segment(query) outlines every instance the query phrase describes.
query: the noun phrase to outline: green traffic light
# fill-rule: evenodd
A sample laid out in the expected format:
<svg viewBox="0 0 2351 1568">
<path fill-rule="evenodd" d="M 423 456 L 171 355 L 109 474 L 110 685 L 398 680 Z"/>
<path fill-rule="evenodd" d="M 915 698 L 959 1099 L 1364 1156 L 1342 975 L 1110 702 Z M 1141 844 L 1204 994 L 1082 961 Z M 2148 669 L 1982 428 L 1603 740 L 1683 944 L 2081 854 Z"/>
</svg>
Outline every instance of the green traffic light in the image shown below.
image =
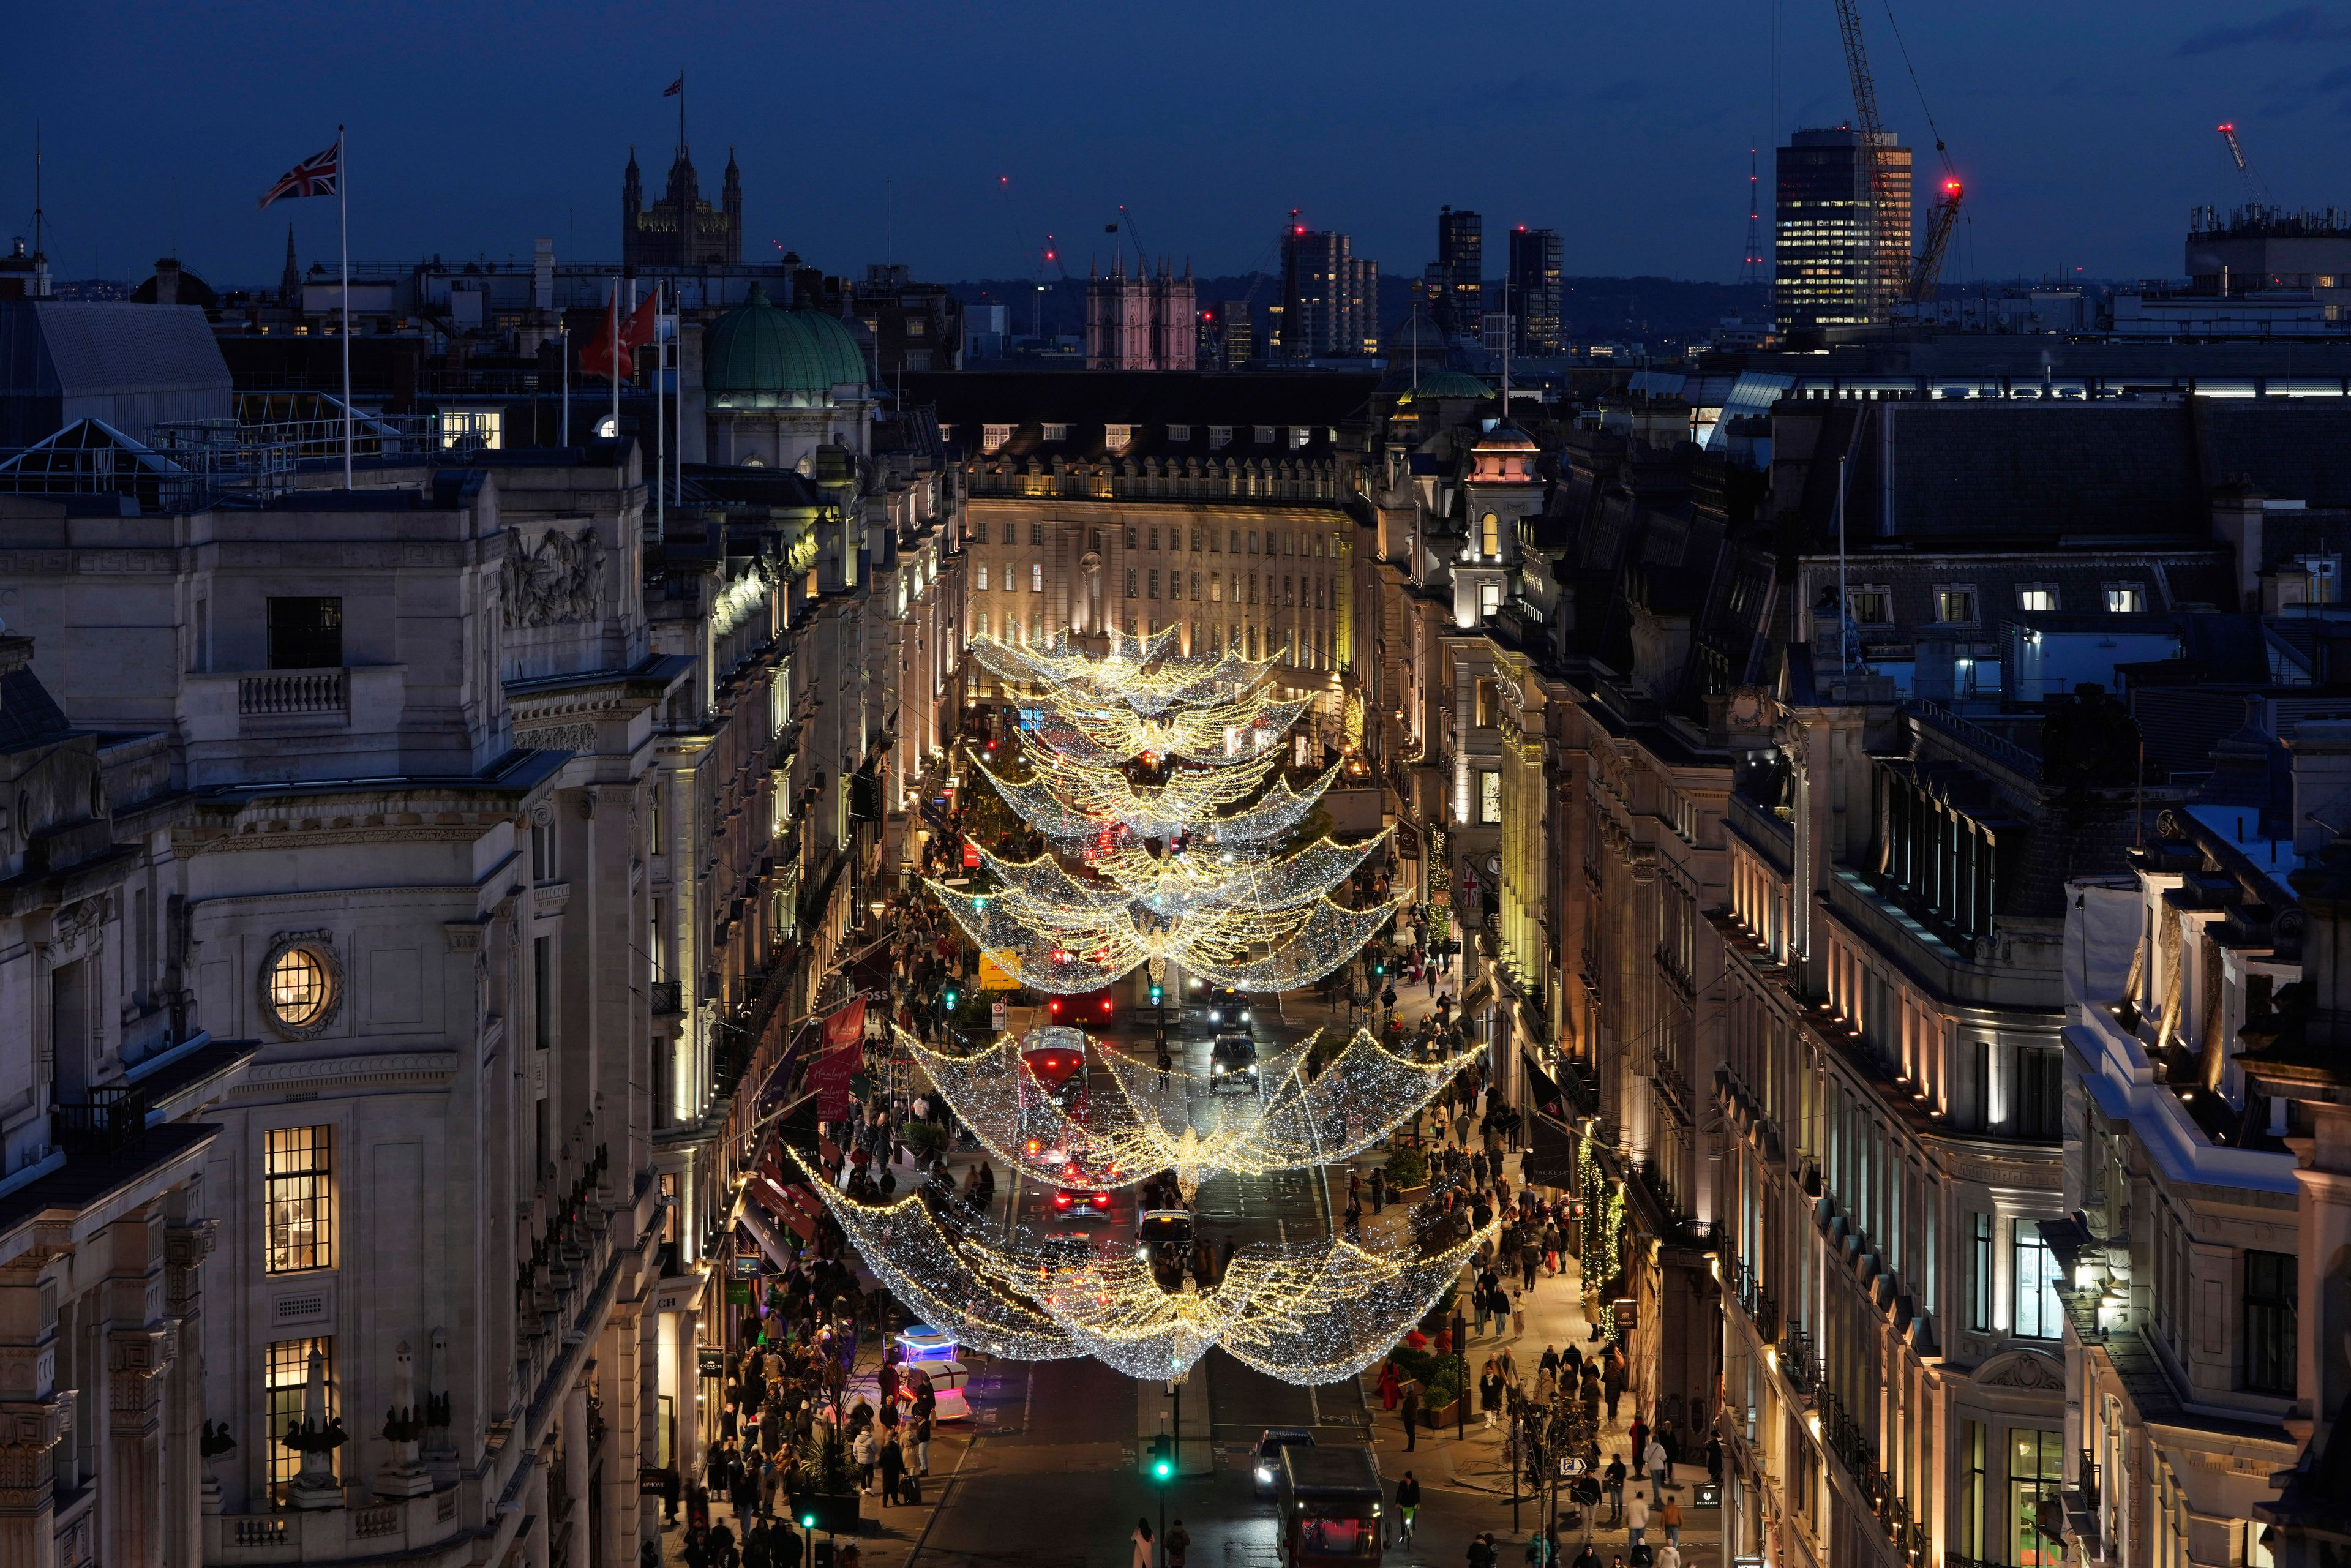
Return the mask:
<svg viewBox="0 0 2351 1568">
<path fill-rule="evenodd" d="M 1158 1478 L 1164 1479 L 1169 1478 L 1172 1474 L 1172 1465 L 1167 1461 L 1164 1459 L 1157 1462 L 1155 1467 L 1155 1475 Z"/>
<path fill-rule="evenodd" d="M 812 1513 L 801 1515 L 800 1522 L 804 1528 L 813 1530 L 817 1522 L 816 1516 Z"/>
</svg>

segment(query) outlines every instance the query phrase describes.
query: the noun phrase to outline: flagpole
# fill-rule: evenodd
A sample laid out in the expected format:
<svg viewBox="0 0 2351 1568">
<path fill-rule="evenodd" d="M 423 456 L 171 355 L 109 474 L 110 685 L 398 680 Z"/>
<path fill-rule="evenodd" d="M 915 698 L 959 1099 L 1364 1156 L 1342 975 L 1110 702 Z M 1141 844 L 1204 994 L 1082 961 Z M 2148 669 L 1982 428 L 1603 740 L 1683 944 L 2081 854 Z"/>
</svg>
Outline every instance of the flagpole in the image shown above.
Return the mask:
<svg viewBox="0 0 2351 1568">
<path fill-rule="evenodd" d="M 655 484 L 657 540 L 665 541 L 665 441 L 666 426 L 664 412 L 664 398 L 667 351 L 662 337 L 662 317 L 660 306 L 661 280 L 654 280 L 654 316 L 656 444 Z"/>
<path fill-rule="evenodd" d="M 353 462 L 355 434 L 353 423 L 350 354 L 350 308 L 348 230 L 348 156 L 345 127 L 338 125 L 337 175 L 340 238 L 341 328 L 341 358 L 344 444 L 345 489 L 354 488 Z"/>
<path fill-rule="evenodd" d="M 607 367 L 612 388 L 612 438 L 614 443 L 616 466 L 621 463 L 620 438 L 620 417 L 621 399 L 618 363 L 619 338 L 619 304 L 622 278 L 616 271 L 609 311 L 611 324 L 611 358 Z"/>
</svg>

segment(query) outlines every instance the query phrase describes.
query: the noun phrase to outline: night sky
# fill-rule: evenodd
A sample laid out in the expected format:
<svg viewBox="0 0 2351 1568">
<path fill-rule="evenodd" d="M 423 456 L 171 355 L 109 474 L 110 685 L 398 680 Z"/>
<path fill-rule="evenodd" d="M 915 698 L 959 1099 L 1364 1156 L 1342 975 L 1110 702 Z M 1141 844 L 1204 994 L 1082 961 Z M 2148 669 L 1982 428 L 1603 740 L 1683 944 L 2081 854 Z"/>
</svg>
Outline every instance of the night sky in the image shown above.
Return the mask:
<svg viewBox="0 0 2351 1568">
<path fill-rule="evenodd" d="M 732 144 L 745 173 L 747 254 L 789 248 L 835 272 L 892 254 L 932 279 L 1027 276 L 1050 229 L 1080 275 L 1124 202 L 1145 245 L 1216 274 L 1269 267 L 1285 214 L 1345 232 L 1389 274 L 1415 272 L 1434 254 L 1434 212 L 1445 202 L 1486 214 L 1489 276 L 1499 269 L 1499 229 L 1520 222 L 1559 228 L 1568 273 L 1735 278 L 1742 249 L 1749 146 L 1761 145 L 1767 202 L 1773 132 L 1844 118 L 1851 106 L 1830 0 L 1692 0 L 1680 5 L 1343 4 L 678 5 L 77 4 L 16 7 L 0 59 L 0 235 L 30 228 L 35 122 L 46 136 L 50 249 L 58 277 L 140 277 L 170 250 L 217 284 L 275 281 L 290 215 L 305 262 L 334 259 L 333 203 L 254 204 L 278 173 L 351 126 L 353 256 L 525 256 L 541 235 L 568 260 L 616 256 L 619 172 L 633 140 L 655 193 L 675 141 L 675 102 L 660 92 L 684 68 L 693 146 L 710 196 Z M 2121 279 L 2176 273 L 2187 207 L 2246 199 L 2213 126 L 2233 119 L 2268 192 L 2290 205 L 2351 203 L 2342 174 L 2351 135 L 2351 5 L 1892 0 L 1910 57 L 1971 197 L 1947 278 L 2036 277 L 2064 267 Z M 1913 146 L 1932 146 L 1883 0 L 1862 0 L 1886 119 Z"/>
</svg>

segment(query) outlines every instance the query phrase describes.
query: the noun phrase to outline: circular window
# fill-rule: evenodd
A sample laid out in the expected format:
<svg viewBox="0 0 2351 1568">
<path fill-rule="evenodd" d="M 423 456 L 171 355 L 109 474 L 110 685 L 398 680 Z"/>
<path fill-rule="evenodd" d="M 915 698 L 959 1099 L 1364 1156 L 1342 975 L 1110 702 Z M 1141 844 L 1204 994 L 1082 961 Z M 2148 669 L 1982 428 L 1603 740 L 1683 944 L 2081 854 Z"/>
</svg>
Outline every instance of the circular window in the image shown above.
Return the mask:
<svg viewBox="0 0 2351 1568">
<path fill-rule="evenodd" d="M 320 950 L 306 946 L 287 945 L 275 954 L 264 972 L 264 998 L 275 1022 L 286 1032 L 299 1034 L 312 1031 L 323 1026 L 333 1009 L 335 987 L 333 970 Z"/>
</svg>

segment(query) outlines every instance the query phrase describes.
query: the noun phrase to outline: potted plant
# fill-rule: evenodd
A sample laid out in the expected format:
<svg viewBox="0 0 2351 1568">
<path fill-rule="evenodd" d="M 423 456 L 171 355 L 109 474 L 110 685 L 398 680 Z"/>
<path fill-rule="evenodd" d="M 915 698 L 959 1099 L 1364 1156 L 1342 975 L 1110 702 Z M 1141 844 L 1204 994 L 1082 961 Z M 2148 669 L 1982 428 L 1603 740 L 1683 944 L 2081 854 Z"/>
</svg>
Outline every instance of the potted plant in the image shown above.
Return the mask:
<svg viewBox="0 0 2351 1568">
<path fill-rule="evenodd" d="M 1427 1161 L 1422 1151 L 1408 1145 L 1393 1148 L 1384 1166 L 1390 1190 L 1399 1195 L 1425 1186 L 1428 1179 Z"/>
</svg>

